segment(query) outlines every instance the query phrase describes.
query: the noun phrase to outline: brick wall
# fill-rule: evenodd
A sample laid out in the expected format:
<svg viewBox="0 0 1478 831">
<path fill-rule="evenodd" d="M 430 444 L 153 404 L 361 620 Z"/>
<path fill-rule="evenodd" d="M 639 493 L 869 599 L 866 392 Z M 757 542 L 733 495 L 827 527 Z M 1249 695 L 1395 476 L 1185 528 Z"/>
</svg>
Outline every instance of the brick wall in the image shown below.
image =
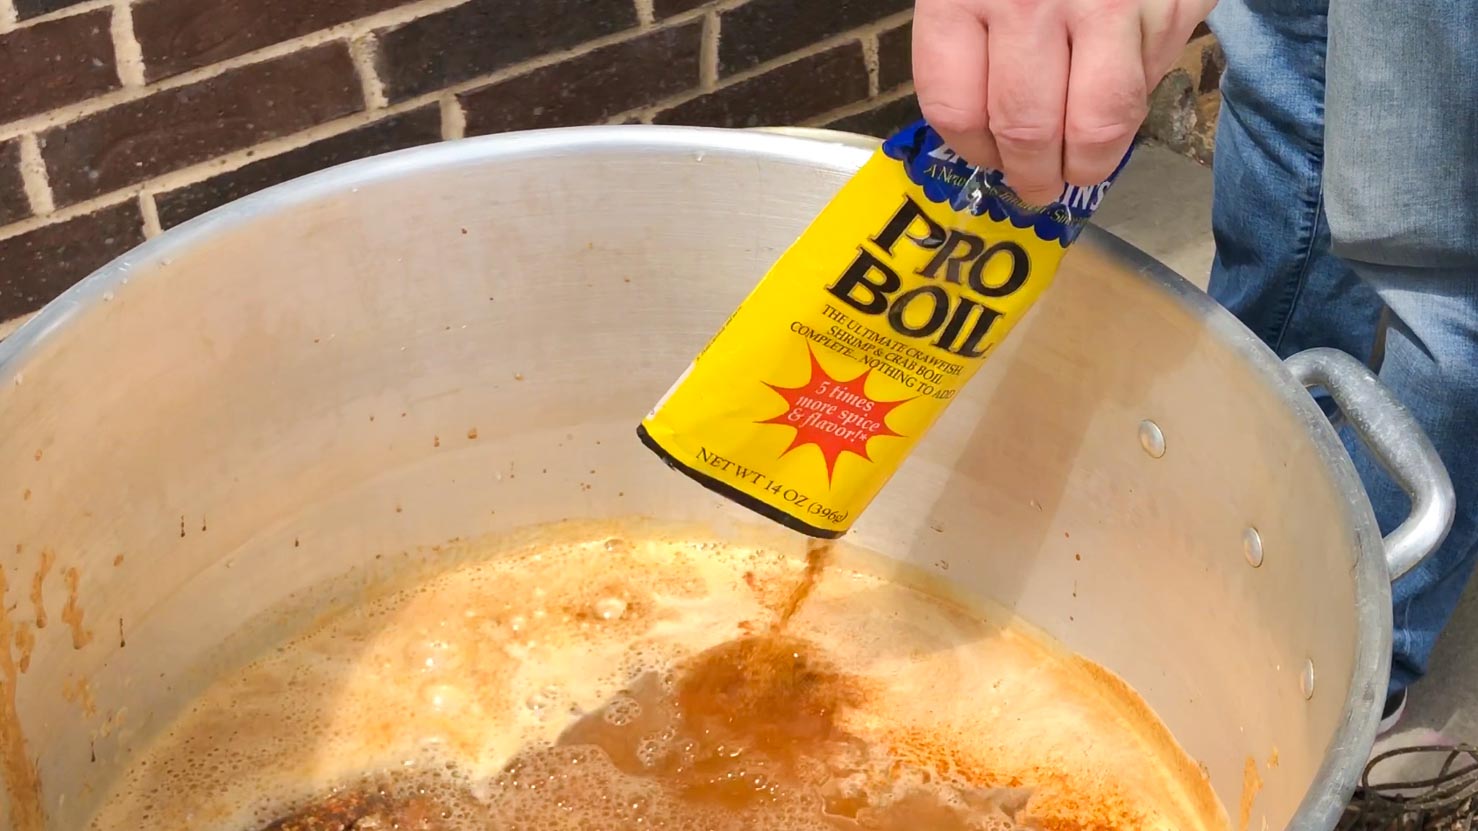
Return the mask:
<svg viewBox="0 0 1478 831">
<path fill-rule="evenodd" d="M 332 164 L 412 145 L 516 129 L 600 123 L 660 123 L 728 126 L 813 125 L 880 133 L 916 117 L 909 72 L 909 0 L 281 0 L 0 0 L 0 323 L 20 318 L 133 245 L 231 199 Z"/>
<path fill-rule="evenodd" d="M 323 167 L 373 154 L 430 142 L 517 129 L 600 123 L 659 123 L 727 126 L 808 125 L 882 134 L 918 116 L 910 79 L 910 0 L 0 0 L 0 334 L 89 272 L 143 240 L 232 199 Z M 1184 115 L 1162 119 L 1158 137 L 1175 146 Z M 1198 64 L 1190 86 L 1205 86 Z M 1184 97 L 1175 92 L 1163 100 L 1179 107 Z"/>
</svg>

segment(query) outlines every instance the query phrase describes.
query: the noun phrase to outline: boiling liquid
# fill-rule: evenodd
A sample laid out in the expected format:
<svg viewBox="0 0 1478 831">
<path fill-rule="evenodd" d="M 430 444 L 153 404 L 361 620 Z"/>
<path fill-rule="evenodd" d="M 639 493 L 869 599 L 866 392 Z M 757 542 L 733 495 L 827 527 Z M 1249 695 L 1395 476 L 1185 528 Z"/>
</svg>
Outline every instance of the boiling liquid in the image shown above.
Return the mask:
<svg viewBox="0 0 1478 831">
<path fill-rule="evenodd" d="M 92 824 L 96 830 L 173 828 L 296 831 L 311 829 L 848 829 L 919 831 L 1100 828 L 1163 829 L 1225 828 L 1225 820 L 1202 777 L 1130 691 L 1103 672 L 993 614 L 981 615 L 875 576 L 835 565 L 818 581 L 825 560 L 813 550 L 809 569 L 771 551 L 699 540 L 617 537 L 565 540 L 499 553 L 343 614 L 215 685 L 129 768 Z"/>
</svg>

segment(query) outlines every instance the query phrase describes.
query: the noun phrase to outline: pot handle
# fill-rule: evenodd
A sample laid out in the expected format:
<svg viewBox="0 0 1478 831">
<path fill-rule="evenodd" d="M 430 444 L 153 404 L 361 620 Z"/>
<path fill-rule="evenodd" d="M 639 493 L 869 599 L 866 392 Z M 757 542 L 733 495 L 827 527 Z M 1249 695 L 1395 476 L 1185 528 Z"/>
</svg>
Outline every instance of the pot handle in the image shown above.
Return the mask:
<svg viewBox="0 0 1478 831">
<path fill-rule="evenodd" d="M 1411 513 L 1402 524 L 1383 539 L 1390 579 L 1400 578 L 1441 544 L 1454 521 L 1456 500 L 1451 479 L 1436 450 L 1412 415 L 1362 362 L 1343 352 L 1328 348 L 1314 348 L 1296 354 L 1284 361 L 1287 368 L 1305 388 L 1322 387 L 1329 393 L 1351 427 L 1376 460 L 1411 498 Z"/>
</svg>

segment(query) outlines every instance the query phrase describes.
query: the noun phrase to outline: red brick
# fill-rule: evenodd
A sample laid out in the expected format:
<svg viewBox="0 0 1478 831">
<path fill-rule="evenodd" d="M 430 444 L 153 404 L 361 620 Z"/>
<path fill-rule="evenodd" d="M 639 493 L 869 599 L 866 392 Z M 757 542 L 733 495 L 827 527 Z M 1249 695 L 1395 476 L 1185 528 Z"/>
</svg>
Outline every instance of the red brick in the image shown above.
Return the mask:
<svg viewBox="0 0 1478 831">
<path fill-rule="evenodd" d="M 18 236 L 0 240 L 0 321 L 12 319 L 34 311 L 95 270 L 143 241 L 142 218 L 135 200 L 130 200 L 122 204 L 98 210 L 90 214 L 39 228 Z"/>
<path fill-rule="evenodd" d="M 380 31 L 380 69 L 391 100 L 401 100 L 456 84 L 555 51 L 573 47 L 598 37 L 637 25 L 633 0 L 471 0 L 454 8 Z"/>
<path fill-rule="evenodd" d="M 674 15 L 693 10 L 706 5 L 710 6 L 717 5 L 716 0 L 654 0 L 654 13 L 656 18 L 660 20 Z"/>
<path fill-rule="evenodd" d="M 111 10 L 100 10 L 19 28 L 0 37 L 0 123 L 32 115 L 89 98 L 120 86 L 114 63 L 114 54 L 110 29 Z"/>
<path fill-rule="evenodd" d="M 910 95 L 903 98 L 877 106 L 863 112 L 835 120 L 825 126 L 831 129 L 841 130 L 885 139 L 900 128 L 916 121 L 922 117 L 917 100 L 914 96 Z"/>
<path fill-rule="evenodd" d="M 883 32 L 879 36 L 879 86 L 882 91 L 887 91 L 912 80 L 911 48 L 912 34 L 912 22 L 903 26 Z"/>
<path fill-rule="evenodd" d="M 440 106 L 432 104 L 404 114 L 392 117 L 273 156 L 252 163 L 194 184 L 156 195 L 155 199 L 162 227 L 169 228 L 204 212 L 259 190 L 344 162 L 418 145 L 437 142 L 441 139 Z"/>
<path fill-rule="evenodd" d="M 868 93 L 867 75 L 860 44 L 850 43 L 790 63 L 658 113 L 657 123 L 734 127 L 775 126 L 792 124 L 866 98 Z"/>
<path fill-rule="evenodd" d="M 288 134 L 359 111 L 363 105 L 359 83 L 344 43 L 331 43 L 276 59 L 231 70 L 219 76 L 119 105 L 43 133 L 41 137 L 43 155 L 58 204 L 70 204 L 235 150 Z"/>
<path fill-rule="evenodd" d="M 135 32 L 142 49 L 148 80 L 155 80 L 250 52 L 260 48 L 401 5 L 404 0 L 140 0 L 132 7 Z"/>
<path fill-rule="evenodd" d="M 20 170 L 19 140 L 0 143 L 0 225 L 20 220 L 31 215 L 31 211 Z"/>
<path fill-rule="evenodd" d="M 24 20 L 52 12 L 85 2 L 87 0 L 14 0 L 19 20 Z"/>
<path fill-rule="evenodd" d="M 721 15 L 719 51 L 720 74 L 731 74 L 806 47 L 818 41 L 910 8 L 913 0 L 755 0 L 750 1 Z"/>
<path fill-rule="evenodd" d="M 653 103 L 666 97 L 698 86 L 701 21 L 663 30 L 587 53 L 459 96 L 466 113 L 468 135 L 523 129 L 578 125 L 604 121 L 619 113 Z"/>
</svg>

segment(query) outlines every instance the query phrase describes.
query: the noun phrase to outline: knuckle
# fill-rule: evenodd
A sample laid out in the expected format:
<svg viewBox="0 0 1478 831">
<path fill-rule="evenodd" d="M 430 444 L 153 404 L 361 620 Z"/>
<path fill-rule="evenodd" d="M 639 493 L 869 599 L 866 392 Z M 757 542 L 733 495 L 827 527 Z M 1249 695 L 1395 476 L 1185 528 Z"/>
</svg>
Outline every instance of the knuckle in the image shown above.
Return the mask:
<svg viewBox="0 0 1478 831">
<path fill-rule="evenodd" d="M 992 99 L 988 114 L 991 130 L 998 144 L 1008 151 L 1031 152 L 1046 150 L 1061 144 L 1064 125 L 1064 114 L 1062 110 L 1043 106 L 1044 99 L 1037 90 L 1026 91 L 1027 83 L 1013 84 L 1003 90 L 993 89 L 1000 97 Z"/>
<path fill-rule="evenodd" d="M 1071 121 L 1066 125 L 1065 140 L 1069 146 L 1101 147 L 1109 147 L 1129 142 L 1135 135 L 1143 116 L 1101 121 Z"/>
<path fill-rule="evenodd" d="M 1140 3 L 1136 0 L 1091 0 L 1091 2 L 1076 2 L 1070 9 L 1068 13 L 1070 23 L 1090 23 L 1123 16 L 1129 14 L 1138 14 Z"/>
<path fill-rule="evenodd" d="M 996 0 L 992 5 L 992 16 L 1004 14 L 1016 17 L 1027 17 L 1035 15 L 1042 7 L 1041 0 Z"/>
<path fill-rule="evenodd" d="M 1039 121 L 1016 121 L 1008 119 L 997 119 L 992 124 L 992 131 L 999 146 L 1012 150 L 1030 152 L 1047 150 L 1061 143 L 1062 137 L 1062 129 L 1047 122 Z"/>
<path fill-rule="evenodd" d="M 925 119 L 937 130 L 943 134 L 959 135 L 981 133 L 987 130 L 989 122 L 987 113 L 981 108 L 969 108 L 946 102 L 928 99 L 920 96 L 920 107 Z"/>
</svg>

